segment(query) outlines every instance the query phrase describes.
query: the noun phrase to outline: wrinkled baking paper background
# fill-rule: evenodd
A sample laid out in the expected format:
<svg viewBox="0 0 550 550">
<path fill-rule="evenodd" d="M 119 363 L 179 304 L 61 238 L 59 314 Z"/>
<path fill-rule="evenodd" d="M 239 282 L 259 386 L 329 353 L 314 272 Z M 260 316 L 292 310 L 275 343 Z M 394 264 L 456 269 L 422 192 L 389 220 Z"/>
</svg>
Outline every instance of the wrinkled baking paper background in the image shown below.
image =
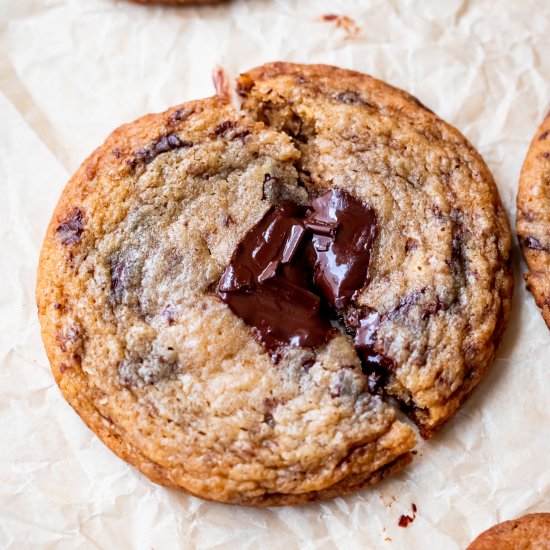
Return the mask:
<svg viewBox="0 0 550 550">
<path fill-rule="evenodd" d="M 35 268 L 45 228 L 63 186 L 82 161 L 117 125 L 178 103 L 212 94 L 211 71 L 219 63 L 232 78 L 246 69 L 271 60 L 327 63 L 364 71 L 407 90 L 463 132 L 482 153 L 496 179 L 510 218 L 514 220 L 516 185 L 523 157 L 539 122 L 550 107 L 550 1 L 330 0 L 236 0 L 224 6 L 185 9 L 136 6 L 113 0 L 0 0 L 0 548 L 112 548 L 351 549 L 460 549 L 489 525 L 529 512 L 550 511 L 550 334 L 519 276 L 525 268 L 515 248 L 516 289 L 512 319 L 491 373 L 454 420 L 428 444 L 421 445 L 413 463 L 399 474 L 353 496 L 297 508 L 255 510 L 209 503 L 154 485 L 106 449 L 65 403 L 53 381 L 40 338 L 34 298 Z M 332 13 L 350 16 L 362 30 L 353 39 L 319 16 Z M 410 514 L 413 501 L 418 507 L 417 519 L 407 528 L 397 526 L 401 514 Z"/>
</svg>

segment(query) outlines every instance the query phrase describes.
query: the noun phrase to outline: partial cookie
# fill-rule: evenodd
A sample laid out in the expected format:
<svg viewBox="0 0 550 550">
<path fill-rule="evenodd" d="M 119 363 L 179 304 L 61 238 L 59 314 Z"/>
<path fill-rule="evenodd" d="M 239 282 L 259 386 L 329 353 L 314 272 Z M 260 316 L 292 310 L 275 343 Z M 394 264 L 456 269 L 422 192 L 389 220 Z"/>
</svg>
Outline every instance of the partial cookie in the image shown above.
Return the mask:
<svg viewBox="0 0 550 550">
<path fill-rule="evenodd" d="M 242 75 L 237 85 L 244 102 L 244 109 L 258 120 L 292 137 L 301 154 L 297 166 L 299 177 L 310 194 L 334 187 L 347 190 L 372 207 L 377 214 L 379 231 L 369 271 L 370 281 L 339 314 L 353 334 L 367 333 L 375 352 L 388 360 L 379 366 L 380 358 L 363 367 L 375 371 L 382 378 L 385 391 L 398 399 L 426 436 L 448 419 L 480 380 L 494 356 L 509 314 L 513 283 L 509 262 L 511 242 L 509 223 L 488 167 L 469 142 L 457 131 L 408 94 L 363 74 L 325 66 L 305 66 L 274 62 Z"/>
<path fill-rule="evenodd" d="M 69 404 L 111 449 L 155 481 L 208 499 L 253 505 L 295 504 L 345 494 L 375 481 L 409 461 L 417 438 L 387 402 L 388 393 L 398 398 L 427 436 L 450 417 L 475 385 L 491 361 L 508 316 L 512 284 L 509 268 L 510 232 L 494 183 L 481 158 L 462 136 L 405 93 L 364 75 L 329 67 L 274 64 L 254 70 L 238 79 L 245 109 L 241 114 L 219 97 L 185 104 L 119 128 L 86 160 L 68 184 L 56 208 L 43 245 L 37 282 L 37 300 L 43 338 L 56 380 Z M 340 318 L 340 332 L 328 321 Z"/>
<path fill-rule="evenodd" d="M 550 513 L 538 513 L 536 514 L 528 514 L 517 519 L 503 522 L 498 524 L 483 532 L 469 545 L 467 550 L 548 550 L 550 547 Z"/>
<path fill-rule="evenodd" d="M 520 244 L 530 271 L 525 277 L 527 288 L 531 291 L 547 325 L 550 329 L 550 113 L 539 128 L 532 142 L 523 165 L 520 177 L 517 201 L 517 208 L 516 227 Z"/>
</svg>

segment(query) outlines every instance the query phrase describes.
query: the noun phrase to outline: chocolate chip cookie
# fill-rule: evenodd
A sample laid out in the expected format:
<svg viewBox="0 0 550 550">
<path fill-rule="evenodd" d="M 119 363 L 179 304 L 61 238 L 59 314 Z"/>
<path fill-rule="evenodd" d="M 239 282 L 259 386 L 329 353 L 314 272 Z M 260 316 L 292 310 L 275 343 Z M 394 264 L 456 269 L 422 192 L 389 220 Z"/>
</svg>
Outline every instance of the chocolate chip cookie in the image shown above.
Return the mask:
<svg viewBox="0 0 550 550">
<path fill-rule="evenodd" d="M 469 545 L 467 550 L 548 550 L 550 547 L 550 513 L 537 513 L 523 516 L 517 519 L 503 522 L 498 524 L 483 532 Z"/>
<path fill-rule="evenodd" d="M 532 142 L 523 165 L 520 177 L 517 201 L 517 208 L 516 227 L 520 244 L 530 271 L 525 277 L 527 287 L 533 294 L 536 304 L 541 308 L 543 317 L 550 329 L 550 113 L 539 128 Z"/>
<path fill-rule="evenodd" d="M 508 316 L 512 286 L 509 264 L 510 229 L 494 183 L 483 161 L 466 139 L 407 94 L 363 74 L 327 67 L 275 63 L 241 75 L 237 86 L 244 103 L 239 111 L 220 97 L 188 103 L 119 128 L 86 160 L 68 184 L 53 215 L 41 254 L 36 294 L 42 333 L 54 376 L 69 404 L 111 449 L 155 481 L 208 499 L 253 505 L 294 504 L 344 494 L 371 483 L 410 461 L 416 439 L 413 429 L 399 418 L 388 397 L 395 397 L 427 437 L 448 419 L 477 383 L 491 361 Z"/>
</svg>

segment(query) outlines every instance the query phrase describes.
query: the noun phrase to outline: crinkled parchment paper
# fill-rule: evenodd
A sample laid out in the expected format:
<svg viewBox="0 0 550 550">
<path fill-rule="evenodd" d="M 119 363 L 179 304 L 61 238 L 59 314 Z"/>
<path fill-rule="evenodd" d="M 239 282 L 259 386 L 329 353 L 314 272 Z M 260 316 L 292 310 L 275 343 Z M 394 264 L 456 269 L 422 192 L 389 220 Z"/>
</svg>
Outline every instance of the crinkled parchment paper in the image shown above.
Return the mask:
<svg viewBox="0 0 550 550">
<path fill-rule="evenodd" d="M 107 450 L 65 403 L 53 381 L 39 335 L 34 298 L 35 272 L 41 240 L 55 203 L 68 177 L 112 129 L 145 113 L 159 111 L 180 102 L 213 94 L 211 72 L 218 63 L 233 77 L 252 66 L 273 60 L 327 63 L 364 71 L 409 91 L 445 119 L 459 128 L 481 151 L 495 177 L 510 217 L 514 220 L 517 179 L 528 144 L 550 104 L 550 3 L 546 0 L 455 0 L 235 0 L 219 7 L 189 8 L 149 8 L 112 0 L 0 0 L 0 548 L 220 548 L 253 549 L 331 548 L 460 549 L 490 524 L 529 512 L 550 511 L 550 335 L 519 275 L 525 268 L 515 247 L 516 289 L 512 319 L 491 373 L 451 423 L 428 444 L 421 445 L 415 461 L 400 474 L 356 495 L 306 507 L 258 510 L 209 503 L 154 485 Z M 319 21 L 324 14 L 348 15 L 361 30 L 351 37 L 333 21 Z M 399 516 L 411 513 L 412 502 L 419 508 L 415 521 L 406 528 L 398 527 Z"/>
</svg>

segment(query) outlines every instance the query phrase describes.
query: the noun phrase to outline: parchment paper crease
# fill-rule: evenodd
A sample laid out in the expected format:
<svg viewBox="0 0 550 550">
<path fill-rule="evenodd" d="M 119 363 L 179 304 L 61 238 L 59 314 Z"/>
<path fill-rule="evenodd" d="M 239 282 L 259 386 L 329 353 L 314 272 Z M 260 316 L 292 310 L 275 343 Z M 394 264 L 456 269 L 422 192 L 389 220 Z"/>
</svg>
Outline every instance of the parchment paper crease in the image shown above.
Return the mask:
<svg viewBox="0 0 550 550">
<path fill-rule="evenodd" d="M 495 177 L 508 212 L 514 220 L 517 180 L 524 154 L 539 122 L 550 107 L 550 3 L 545 0 L 457 1 L 421 0 L 235 0 L 223 6 L 185 9 L 136 6 L 113 0 L 0 0 L 0 548 L 198 548 L 273 549 L 464 548 L 473 537 L 493 523 L 529 512 L 550 511 L 550 334 L 519 276 L 525 267 L 516 248 L 516 289 L 512 320 L 490 375 L 453 421 L 436 438 L 421 447 L 414 463 L 400 474 L 354 496 L 300 508 L 257 510 L 211 504 L 154 485 L 108 451 L 65 403 L 53 381 L 40 339 L 34 301 L 35 271 L 41 240 L 55 203 L 68 177 L 88 154 L 119 124 L 183 101 L 212 95 L 211 72 L 218 63 L 233 77 L 241 71 L 271 60 L 327 63 L 360 70 L 404 88 L 459 129 L 480 149 Z M 332 22 L 320 22 L 322 14 L 348 15 L 362 30 L 350 38 Z M 398 526 L 400 514 L 410 514 L 413 501 L 418 507 L 417 519 L 406 529 Z"/>
</svg>

